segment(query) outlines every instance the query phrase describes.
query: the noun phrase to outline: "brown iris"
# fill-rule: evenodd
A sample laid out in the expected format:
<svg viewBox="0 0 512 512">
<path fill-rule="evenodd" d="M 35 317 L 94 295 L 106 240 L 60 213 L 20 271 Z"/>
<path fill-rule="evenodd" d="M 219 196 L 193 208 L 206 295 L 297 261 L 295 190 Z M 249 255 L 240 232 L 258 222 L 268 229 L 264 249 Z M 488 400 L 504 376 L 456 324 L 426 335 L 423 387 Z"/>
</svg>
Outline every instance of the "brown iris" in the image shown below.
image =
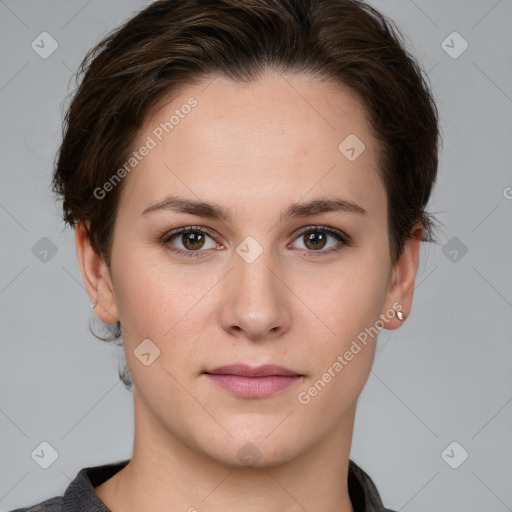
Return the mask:
<svg viewBox="0 0 512 512">
<path fill-rule="evenodd" d="M 326 242 L 327 235 L 325 233 L 321 233 L 313 231 L 308 233 L 304 234 L 306 248 L 314 250 L 315 249 L 321 249 L 325 246 Z M 308 245 L 310 244 L 314 245 L 311 247 Z"/>
<path fill-rule="evenodd" d="M 205 236 L 203 233 L 192 231 L 182 234 L 182 242 L 185 247 L 190 250 L 195 250 L 200 249 L 204 246 Z"/>
</svg>

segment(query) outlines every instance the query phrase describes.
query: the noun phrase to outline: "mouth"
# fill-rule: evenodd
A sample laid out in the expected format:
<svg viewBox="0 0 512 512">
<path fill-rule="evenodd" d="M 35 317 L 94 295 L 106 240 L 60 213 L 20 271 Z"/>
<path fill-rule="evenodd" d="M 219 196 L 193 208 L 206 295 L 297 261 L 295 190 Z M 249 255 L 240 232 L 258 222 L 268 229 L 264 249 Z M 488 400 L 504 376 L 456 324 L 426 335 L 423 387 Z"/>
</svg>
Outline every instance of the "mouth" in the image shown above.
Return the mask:
<svg viewBox="0 0 512 512">
<path fill-rule="evenodd" d="M 297 372 L 281 366 L 275 365 L 265 365 L 257 367 L 253 367 L 243 364 L 234 364 L 215 368 L 204 372 L 209 380 L 220 387 L 238 396 L 246 398 L 262 398 L 271 396 L 287 388 L 300 381 L 304 376 Z"/>
</svg>

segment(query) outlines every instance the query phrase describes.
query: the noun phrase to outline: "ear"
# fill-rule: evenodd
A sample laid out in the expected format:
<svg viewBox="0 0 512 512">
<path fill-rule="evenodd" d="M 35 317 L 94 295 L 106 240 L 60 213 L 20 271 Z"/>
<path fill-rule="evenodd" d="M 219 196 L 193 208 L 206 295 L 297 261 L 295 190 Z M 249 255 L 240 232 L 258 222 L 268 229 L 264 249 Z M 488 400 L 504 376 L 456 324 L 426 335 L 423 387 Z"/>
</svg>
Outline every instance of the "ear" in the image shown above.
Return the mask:
<svg viewBox="0 0 512 512">
<path fill-rule="evenodd" d="M 76 247 L 78 260 L 84 282 L 92 304 L 97 304 L 94 311 L 99 319 L 105 323 L 109 324 L 113 324 L 119 321 L 119 318 L 110 272 L 104 260 L 103 256 L 97 254 L 91 244 L 88 232 L 83 222 L 79 222 L 75 228 Z"/>
<path fill-rule="evenodd" d="M 411 310 L 416 276 L 419 263 L 419 251 L 424 232 L 423 225 L 418 221 L 412 228 L 412 238 L 407 239 L 402 253 L 392 269 L 390 282 L 386 302 L 386 310 L 393 309 L 396 311 L 401 311 L 406 319 L 409 315 Z M 395 315 L 391 320 L 385 323 L 385 328 L 389 330 L 395 330 L 404 323 Z"/>
</svg>

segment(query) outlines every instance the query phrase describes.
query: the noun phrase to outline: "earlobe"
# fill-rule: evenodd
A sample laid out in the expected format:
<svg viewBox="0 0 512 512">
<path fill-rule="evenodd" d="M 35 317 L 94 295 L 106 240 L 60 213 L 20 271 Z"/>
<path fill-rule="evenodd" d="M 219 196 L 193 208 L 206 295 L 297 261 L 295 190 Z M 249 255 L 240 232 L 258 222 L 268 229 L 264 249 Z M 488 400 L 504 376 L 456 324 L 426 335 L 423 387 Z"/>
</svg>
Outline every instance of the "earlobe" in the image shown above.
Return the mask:
<svg viewBox="0 0 512 512">
<path fill-rule="evenodd" d="M 102 322 L 109 324 L 113 324 L 119 321 L 118 312 L 111 278 L 109 270 L 102 255 L 96 253 L 91 244 L 88 232 L 83 222 L 78 222 L 75 228 L 75 233 L 77 256 L 82 275 L 83 280 L 88 293 L 91 304 L 95 313 Z"/>
<path fill-rule="evenodd" d="M 406 241 L 402 252 L 392 271 L 392 279 L 388 291 L 386 305 L 389 309 L 391 304 L 393 304 L 392 308 L 396 313 L 396 317 L 391 320 L 386 324 L 385 328 L 391 330 L 397 329 L 409 315 L 411 310 L 417 271 L 419 263 L 419 252 L 423 236 L 423 226 L 418 222 L 412 229 L 413 236 Z"/>
</svg>

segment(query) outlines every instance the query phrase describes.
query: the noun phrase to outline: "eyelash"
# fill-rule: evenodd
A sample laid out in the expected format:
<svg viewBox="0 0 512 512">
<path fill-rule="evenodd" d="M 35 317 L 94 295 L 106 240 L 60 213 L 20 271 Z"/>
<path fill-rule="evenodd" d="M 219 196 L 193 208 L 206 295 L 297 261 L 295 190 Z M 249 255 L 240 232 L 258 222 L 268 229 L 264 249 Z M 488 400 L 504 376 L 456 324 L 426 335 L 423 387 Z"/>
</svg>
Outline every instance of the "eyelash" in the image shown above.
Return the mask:
<svg viewBox="0 0 512 512">
<path fill-rule="evenodd" d="M 341 243 L 324 251 L 320 250 L 316 251 L 310 250 L 299 250 L 304 255 L 316 257 L 322 256 L 340 251 L 344 247 L 352 246 L 352 241 L 350 237 L 341 231 L 324 225 L 316 225 L 303 228 L 295 235 L 294 241 L 309 232 L 323 232 L 332 236 Z M 165 247 L 175 237 L 180 234 L 190 232 L 198 232 L 209 236 L 215 241 L 216 233 L 211 229 L 199 226 L 187 226 L 165 233 L 160 239 L 160 243 Z M 194 250 L 185 251 L 176 247 L 171 245 L 171 251 L 180 256 L 191 258 L 205 257 L 199 254 L 206 250 Z"/>
</svg>

